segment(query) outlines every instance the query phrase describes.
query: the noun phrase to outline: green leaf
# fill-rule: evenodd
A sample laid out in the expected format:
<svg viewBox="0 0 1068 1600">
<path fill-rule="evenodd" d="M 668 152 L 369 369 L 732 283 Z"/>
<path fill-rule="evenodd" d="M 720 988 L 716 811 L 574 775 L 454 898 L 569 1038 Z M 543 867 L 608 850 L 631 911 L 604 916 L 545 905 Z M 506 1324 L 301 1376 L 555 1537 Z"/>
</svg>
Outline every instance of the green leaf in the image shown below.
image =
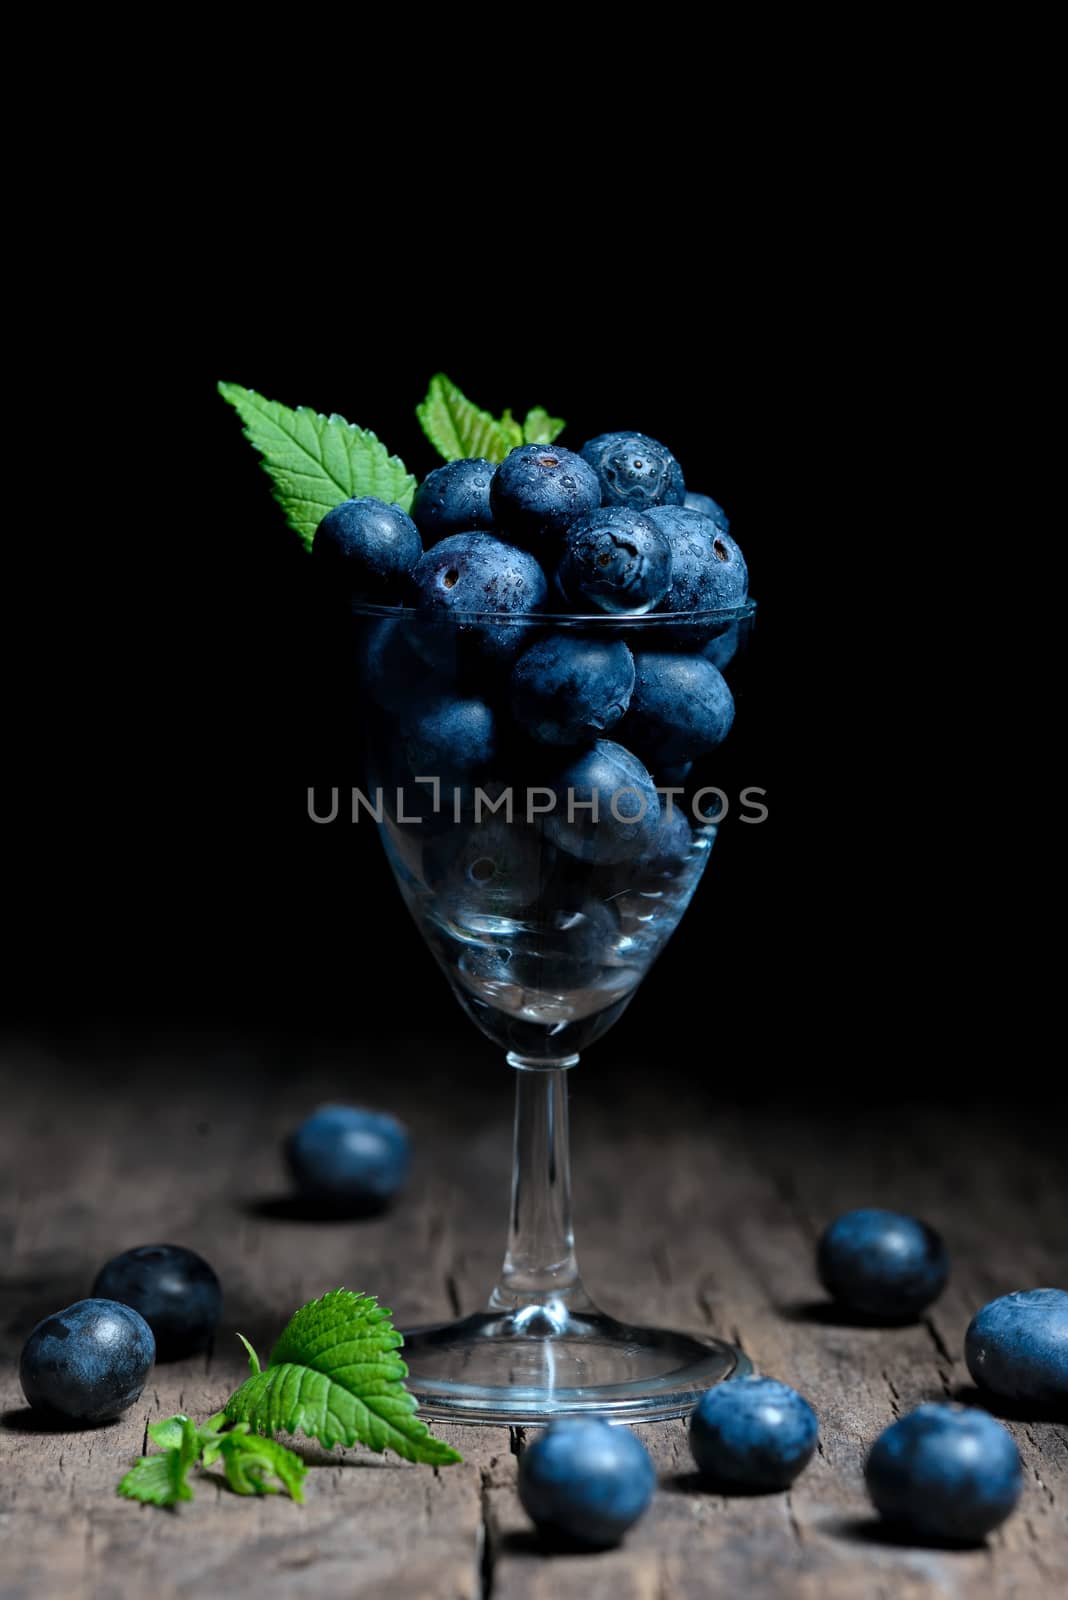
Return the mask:
<svg viewBox="0 0 1068 1600">
<path fill-rule="evenodd" d="M 196 1426 L 187 1417 L 177 1416 L 150 1427 L 150 1436 L 174 1437 L 174 1424 L 178 1425 L 180 1443 L 157 1454 L 142 1457 L 120 1482 L 116 1491 L 121 1495 L 147 1503 L 166 1506 L 193 1499 L 193 1492 L 187 1481 L 187 1472 L 199 1455 L 199 1444 Z"/>
<path fill-rule="evenodd" d="M 308 1468 L 299 1456 L 273 1440 L 249 1433 L 246 1425 L 238 1424 L 233 1431 L 222 1436 L 209 1459 L 205 1453 L 205 1466 L 221 1456 L 228 1484 L 236 1494 L 276 1494 L 282 1487 L 297 1503 L 303 1503 L 302 1483 Z M 267 1480 L 273 1477 L 279 1481 L 275 1484 Z"/>
<path fill-rule="evenodd" d="M 498 464 L 522 438 L 521 432 L 508 411 L 500 421 L 477 407 L 441 372 L 430 380 L 427 396 L 416 408 L 417 416 L 427 437 L 446 461 L 479 456 Z"/>
<path fill-rule="evenodd" d="M 189 1419 L 182 1414 L 178 1414 L 150 1425 L 147 1431 L 150 1439 L 162 1449 L 181 1448 L 185 1437 L 184 1425 Z"/>
<path fill-rule="evenodd" d="M 260 1361 L 257 1353 L 247 1338 L 238 1331 L 237 1336 L 247 1351 L 249 1356 L 249 1366 L 253 1374 L 257 1374 L 262 1370 Z"/>
<path fill-rule="evenodd" d="M 227 1404 L 226 1415 L 234 1422 L 247 1422 L 255 1432 L 272 1438 L 276 1431 L 302 1432 L 318 1439 L 327 1449 L 359 1442 L 380 1453 L 388 1448 L 406 1459 L 440 1466 L 462 1459 L 454 1449 L 430 1436 L 426 1423 L 415 1416 L 416 1401 L 403 1385 L 408 1367 L 395 1353 L 404 1341 L 392 1324 L 390 1310 L 379 1306 L 375 1298 L 339 1289 L 303 1306 L 291 1320 L 271 1354 L 267 1369 L 247 1379 Z"/>
<path fill-rule="evenodd" d="M 563 419 L 553 417 L 542 407 L 535 407 L 528 412 L 523 425 L 523 441 L 530 443 L 550 444 L 556 439 L 566 425 Z"/>
<path fill-rule="evenodd" d="M 275 498 L 309 550 L 319 522 L 332 507 L 353 496 L 372 496 L 409 510 L 417 482 L 396 456 L 391 456 L 374 433 L 355 426 L 336 413 L 327 417 L 306 407 L 291 409 L 242 386 L 220 382 L 219 393 L 241 416 L 245 435 L 264 458 L 261 464 L 271 479 Z"/>
</svg>

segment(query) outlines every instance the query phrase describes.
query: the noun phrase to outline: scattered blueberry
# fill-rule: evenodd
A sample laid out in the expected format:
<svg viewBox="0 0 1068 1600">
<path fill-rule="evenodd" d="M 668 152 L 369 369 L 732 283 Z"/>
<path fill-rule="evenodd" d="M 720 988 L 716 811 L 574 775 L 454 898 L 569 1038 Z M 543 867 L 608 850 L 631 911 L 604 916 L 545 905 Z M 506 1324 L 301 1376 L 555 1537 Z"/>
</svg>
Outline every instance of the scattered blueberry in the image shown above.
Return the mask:
<svg viewBox="0 0 1068 1600">
<path fill-rule="evenodd" d="M 564 536 L 563 554 L 557 572 L 557 581 L 568 604 L 575 608 L 589 607 L 609 613 L 643 614 L 653 607 L 667 592 L 671 576 L 671 546 L 666 534 L 641 512 L 628 506 L 606 506 L 572 523 Z"/>
<path fill-rule="evenodd" d="M 377 1210 L 403 1187 L 409 1170 L 409 1138 L 403 1123 L 388 1113 L 333 1102 L 321 1106 L 292 1133 L 286 1143 L 286 1154 L 291 1173 L 301 1194 L 314 1201 L 341 1210 Z"/>
<path fill-rule="evenodd" d="M 704 657 L 640 651 L 635 656 L 635 684 L 628 711 L 618 730 L 620 738 L 641 755 L 654 770 L 693 760 L 714 750 L 726 737 L 733 723 L 734 705 L 732 694 L 719 670 Z"/>
<path fill-rule="evenodd" d="M 29 1406 L 44 1409 L 78 1421 L 99 1422 L 119 1416 L 140 1397 L 155 1356 L 155 1340 L 146 1320 L 132 1307 L 108 1299 L 92 1298 L 77 1302 L 37 1324 L 27 1339 L 20 1357 L 20 1383 Z"/>
<path fill-rule="evenodd" d="M 428 546 L 451 534 L 493 529 L 493 515 L 490 503 L 490 484 L 496 467 L 483 458 L 468 458 L 451 461 L 429 473 L 417 489 L 412 506 L 412 517 Z"/>
<path fill-rule="evenodd" d="M 751 1376 L 719 1384 L 705 1393 L 691 1416 L 690 1445 L 699 1471 L 725 1485 L 751 1489 L 781 1490 L 789 1486 L 808 1463 L 816 1448 L 819 1422 L 811 1406 L 792 1388 L 771 1378 Z"/>
<path fill-rule="evenodd" d="M 602 1419 L 581 1417 L 556 1420 L 527 1447 L 520 1460 L 518 1486 L 520 1501 L 540 1532 L 588 1548 L 606 1548 L 617 1544 L 650 1504 L 656 1485 L 655 1467 L 643 1445 L 627 1427 L 613 1427 Z"/>
<path fill-rule="evenodd" d="M 411 627 L 411 639 L 416 651 L 437 666 L 449 666 L 455 662 L 456 647 L 455 632 L 472 641 L 485 659 L 505 659 L 517 653 L 524 643 L 524 624 L 499 621 L 481 623 L 461 620 L 458 629 L 432 627 L 433 617 L 452 618 L 458 613 L 531 613 L 543 610 L 548 592 L 545 576 L 534 557 L 486 533 L 464 533 L 447 536 L 424 554 L 411 573 L 417 603 L 428 610 L 428 624 Z"/>
<path fill-rule="evenodd" d="M 537 641 L 517 659 L 511 675 L 511 710 L 518 726 L 541 743 L 559 745 L 587 743 L 608 731 L 626 711 L 634 684 L 634 661 L 623 641 L 591 639 L 561 631 Z"/>
<path fill-rule="evenodd" d="M 657 612 L 713 611 L 733 609 L 745 601 L 748 591 L 748 573 L 742 552 L 731 535 L 702 513 L 677 506 L 654 507 L 647 516 L 668 537 L 672 554 L 672 573 L 670 587 L 656 607 Z"/>
<path fill-rule="evenodd" d="M 980 1387 L 1000 1397 L 1060 1413 L 1068 1403 L 1068 1291 L 1051 1287 L 1010 1293 L 988 1303 L 975 1314 L 965 1336 L 965 1358 L 972 1377 Z"/>
<path fill-rule="evenodd" d="M 348 499 L 331 509 L 317 527 L 312 546 L 312 560 L 331 588 L 347 590 L 354 599 L 379 602 L 395 600 L 406 578 L 422 555 L 422 543 L 417 525 L 399 507 L 368 496 Z"/>
<path fill-rule="evenodd" d="M 114 1257 L 99 1272 L 93 1285 L 92 1295 L 130 1306 L 140 1313 L 153 1332 L 158 1360 L 180 1359 L 207 1348 L 222 1312 L 222 1289 L 214 1270 L 201 1256 L 185 1247 L 165 1244 L 135 1247 Z"/>
<path fill-rule="evenodd" d="M 984 1411 L 946 1403 L 924 1404 L 892 1424 L 877 1439 L 868 1456 L 864 1475 L 873 1504 L 886 1520 L 921 1539 L 972 1543 L 978 1541 L 1007 1518 L 1019 1500 L 1024 1482 L 1018 1450 L 1009 1432 Z"/>
<path fill-rule="evenodd" d="M 514 448 L 496 470 L 491 484 L 491 503 L 496 520 L 509 536 L 539 552 L 554 545 L 556 537 L 573 521 L 597 508 L 601 500 L 600 486 L 594 471 L 581 457 L 557 445 L 525 444 Z"/>
<path fill-rule="evenodd" d="M 896 1320 L 915 1317 L 939 1296 L 946 1284 L 950 1262 L 941 1236 L 917 1218 L 884 1210 L 863 1208 L 839 1216 L 825 1230 L 818 1245 L 818 1269 L 821 1282 L 834 1299 L 849 1311 Z"/>
<path fill-rule="evenodd" d="M 443 695 L 423 706 L 408 729 L 407 738 L 408 759 L 414 774 L 442 778 L 447 775 L 467 773 L 485 765 L 493 758 L 496 746 L 494 714 L 481 699 Z"/>
<path fill-rule="evenodd" d="M 730 523 L 725 511 L 713 498 L 705 494 L 687 490 L 683 502 L 685 509 L 694 510 L 711 519 L 722 533 L 729 533 Z"/>
<path fill-rule="evenodd" d="M 641 762 L 626 747 L 601 739 L 558 771 L 551 784 L 556 806 L 543 817 L 546 836 L 560 848 L 587 862 L 613 863 L 639 857 L 657 833 L 660 817 L 660 803 L 653 780 Z"/>
<path fill-rule="evenodd" d="M 686 490 L 681 467 L 670 451 L 657 441 L 637 432 L 614 432 L 598 436 L 582 446 L 581 455 L 594 471 L 599 481 L 602 501 L 606 505 L 627 505 L 640 510 L 664 504 L 681 505 Z"/>
</svg>

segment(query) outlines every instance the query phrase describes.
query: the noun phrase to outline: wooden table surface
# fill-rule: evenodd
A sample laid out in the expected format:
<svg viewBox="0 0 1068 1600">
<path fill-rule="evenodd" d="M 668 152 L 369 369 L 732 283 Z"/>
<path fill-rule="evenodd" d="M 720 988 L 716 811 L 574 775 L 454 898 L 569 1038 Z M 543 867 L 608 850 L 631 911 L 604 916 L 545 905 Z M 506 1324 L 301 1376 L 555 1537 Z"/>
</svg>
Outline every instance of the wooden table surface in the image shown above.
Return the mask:
<svg viewBox="0 0 1068 1600">
<path fill-rule="evenodd" d="M 120 1050 L 106 1040 L 47 1046 L 27 1039 L 6 1043 L 0 1171 L 4 1363 L 0 1405 L 0 1594 L 5 1599 L 190 1596 L 557 1597 L 669 1600 L 684 1596 L 915 1597 L 1053 1596 L 1068 1593 L 1068 1435 L 1053 1422 L 1007 1420 L 1027 1468 L 1021 1507 L 982 1549 L 949 1552 L 893 1543 L 881 1534 L 863 1492 L 862 1459 L 879 1430 L 922 1400 L 972 1396 L 960 1350 L 969 1315 L 989 1297 L 1018 1287 L 1065 1283 L 1065 1178 L 1057 1128 L 949 1106 L 881 1108 L 726 1103 L 717 1092 L 714 1062 L 704 1083 L 615 1073 L 626 1044 L 622 1026 L 615 1059 L 606 1043 L 571 1075 L 579 1255 L 589 1287 L 617 1315 L 713 1331 L 741 1341 L 759 1369 L 797 1386 L 819 1411 L 819 1454 L 788 1494 L 725 1499 L 694 1480 L 682 1422 L 639 1429 L 660 1470 L 655 1503 L 621 1548 L 601 1555 L 548 1555 L 539 1550 L 516 1498 L 515 1477 L 526 1429 L 439 1427 L 464 1454 L 463 1465 L 434 1471 L 357 1449 L 329 1455 L 308 1444 L 307 1504 L 240 1499 L 202 1480 L 195 1501 L 173 1514 L 117 1499 L 114 1484 L 142 1449 L 148 1422 L 179 1409 L 201 1417 L 215 1410 L 246 1373 L 237 1327 L 263 1349 L 299 1303 L 338 1284 L 375 1293 L 409 1322 L 475 1309 L 493 1278 L 502 1242 L 509 1160 L 510 1074 L 477 1044 L 417 1077 L 403 1067 L 404 1050 L 260 1043 L 211 1036 Z M 213 1261 L 226 1289 L 225 1321 L 210 1355 L 155 1370 L 140 1402 L 118 1423 L 86 1432 L 43 1430 L 24 1407 L 14 1365 L 23 1337 L 40 1317 L 88 1293 L 97 1266 L 120 1248 L 161 1240 L 186 1243 Z M 836 1211 L 868 1202 L 918 1211 L 944 1232 L 954 1258 L 951 1285 L 927 1319 L 892 1331 L 844 1325 L 826 1314 L 812 1268 L 817 1230 Z M 409 1191 L 387 1216 L 359 1223 L 314 1223 L 287 1212 L 278 1148 L 282 1132 L 324 1097 L 389 1105 L 411 1124 L 418 1161 Z"/>
</svg>

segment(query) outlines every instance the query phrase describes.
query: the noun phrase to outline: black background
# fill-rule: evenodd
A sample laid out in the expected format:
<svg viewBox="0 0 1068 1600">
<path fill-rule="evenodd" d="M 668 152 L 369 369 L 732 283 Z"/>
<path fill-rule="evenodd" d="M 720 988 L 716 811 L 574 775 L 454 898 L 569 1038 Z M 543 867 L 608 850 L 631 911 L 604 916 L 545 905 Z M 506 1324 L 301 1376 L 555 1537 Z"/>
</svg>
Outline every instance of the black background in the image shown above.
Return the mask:
<svg viewBox="0 0 1068 1600">
<path fill-rule="evenodd" d="M 413 415 L 431 372 L 442 368 L 488 409 L 544 404 L 569 420 L 565 444 L 614 427 L 638 426 L 673 447 L 691 483 L 724 503 L 747 557 L 760 612 L 723 773 L 732 792 L 748 783 L 767 789 L 768 822 L 725 825 L 697 902 L 625 1019 L 628 1053 L 662 1052 L 665 1031 L 698 1073 L 727 1058 L 791 1080 L 793 1045 L 844 1063 L 867 1038 L 911 1037 L 940 978 L 924 956 L 931 923 L 916 920 L 904 950 L 896 927 L 931 901 L 931 832 L 897 804 L 910 775 L 939 760 L 917 721 L 923 635 L 889 659 L 884 644 L 896 597 L 880 591 L 880 539 L 904 430 L 897 383 L 916 354 L 909 308 L 787 257 L 785 236 L 726 271 L 690 240 L 670 253 L 590 250 L 547 291 L 525 289 L 516 256 L 475 280 L 436 256 L 414 265 L 400 245 L 353 241 L 347 270 L 287 276 L 281 252 L 269 281 L 251 284 L 218 253 L 153 259 L 145 276 L 111 282 L 94 318 L 81 318 L 62 359 L 90 400 L 63 455 L 69 509 L 23 546 L 44 600 L 22 660 L 34 693 L 20 703 L 22 735 L 10 799 L 8 1005 L 13 1015 L 48 1028 L 222 1024 L 382 1037 L 471 1033 L 405 916 L 369 826 L 316 828 L 306 818 L 306 787 L 354 781 L 345 714 L 352 686 L 313 604 L 306 557 L 281 517 L 235 416 L 214 391 L 221 377 L 370 426 L 420 475 L 437 462 Z M 924 425 L 918 396 L 906 427 L 915 442 Z"/>
</svg>

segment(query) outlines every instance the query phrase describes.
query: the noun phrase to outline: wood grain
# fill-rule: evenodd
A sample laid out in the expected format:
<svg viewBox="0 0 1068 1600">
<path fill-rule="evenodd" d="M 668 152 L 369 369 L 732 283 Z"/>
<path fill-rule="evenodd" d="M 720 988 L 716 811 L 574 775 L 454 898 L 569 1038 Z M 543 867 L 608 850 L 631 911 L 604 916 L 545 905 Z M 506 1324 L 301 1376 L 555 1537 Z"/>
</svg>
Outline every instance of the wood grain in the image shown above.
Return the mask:
<svg viewBox="0 0 1068 1600">
<path fill-rule="evenodd" d="M 148 1422 L 179 1409 L 207 1415 L 244 1376 L 235 1327 L 265 1347 L 299 1302 L 338 1284 L 373 1291 L 409 1322 L 475 1309 L 491 1281 L 501 1244 L 509 1160 L 510 1074 L 444 1060 L 439 1075 L 391 1080 L 388 1103 L 411 1124 L 418 1158 L 410 1191 L 388 1216 L 359 1223 L 313 1223 L 285 1213 L 280 1135 L 321 1098 L 382 1099 L 380 1064 L 355 1062 L 348 1050 L 198 1038 L 134 1050 L 84 1042 L 66 1050 L 16 1040 L 6 1045 L 0 1169 L 4 1368 L 0 1396 L 0 1595 L 5 1600 L 204 1595 L 526 1600 L 671 1600 L 689 1596 L 1021 1599 L 1068 1592 L 1068 1436 L 1057 1424 L 1008 1420 L 1029 1474 L 1022 1507 L 980 1550 L 950 1552 L 898 1545 L 883 1538 L 863 1492 L 862 1461 L 873 1438 L 892 1418 L 925 1399 L 969 1393 L 960 1347 L 970 1313 L 994 1294 L 1040 1282 L 1064 1284 L 1065 1179 L 1056 1143 L 1033 1125 L 948 1107 L 898 1108 L 873 1114 L 719 1104 L 715 1084 L 663 1084 L 579 1068 L 572 1076 L 580 1255 L 590 1289 L 615 1314 L 713 1330 L 741 1341 L 759 1368 L 801 1388 L 821 1415 L 820 1452 L 789 1494 L 733 1499 L 709 1492 L 693 1476 L 683 1423 L 642 1428 L 661 1482 L 653 1507 L 619 1550 L 593 1556 L 547 1555 L 533 1538 L 514 1491 L 526 1430 L 439 1428 L 466 1456 L 463 1466 L 433 1471 L 356 1450 L 327 1454 L 310 1445 L 306 1505 L 241 1500 L 202 1479 L 195 1502 L 172 1514 L 119 1501 L 113 1487 L 142 1447 Z M 158 1239 L 198 1248 L 217 1266 L 228 1294 L 223 1329 L 208 1356 L 156 1369 L 140 1404 L 120 1422 L 87 1432 L 43 1432 L 23 1406 L 14 1365 L 23 1338 L 38 1318 L 87 1293 L 97 1266 L 117 1250 Z M 812 1271 L 814 1238 L 831 1214 L 864 1202 L 922 1213 L 945 1233 L 955 1262 L 951 1285 L 928 1320 L 899 1330 L 853 1327 L 828 1319 Z"/>
</svg>

